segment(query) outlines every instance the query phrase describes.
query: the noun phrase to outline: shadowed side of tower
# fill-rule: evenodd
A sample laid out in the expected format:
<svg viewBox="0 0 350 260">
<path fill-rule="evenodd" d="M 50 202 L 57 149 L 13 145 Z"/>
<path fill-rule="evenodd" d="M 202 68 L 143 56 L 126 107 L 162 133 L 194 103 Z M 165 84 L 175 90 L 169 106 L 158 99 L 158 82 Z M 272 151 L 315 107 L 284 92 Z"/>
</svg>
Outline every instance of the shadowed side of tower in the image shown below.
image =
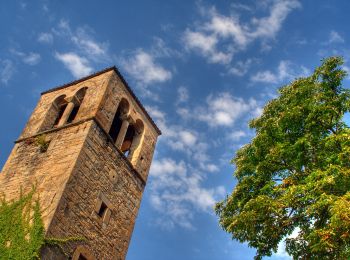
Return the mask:
<svg viewBox="0 0 350 260">
<path fill-rule="evenodd" d="M 42 93 L 41 97 L 25 128 L 16 143 L 0 175 L 0 193 L 4 194 L 7 200 L 18 198 L 21 186 L 26 193 L 36 184 L 36 193 L 39 197 L 47 237 L 63 238 L 68 237 L 84 237 L 84 241 L 68 244 L 65 249 L 73 259 L 125 259 L 129 243 L 145 186 L 157 139 L 161 133 L 116 68 L 112 67 L 84 78 Z M 46 248 L 42 253 L 42 259 L 58 259 L 64 257 L 56 248 Z"/>
</svg>

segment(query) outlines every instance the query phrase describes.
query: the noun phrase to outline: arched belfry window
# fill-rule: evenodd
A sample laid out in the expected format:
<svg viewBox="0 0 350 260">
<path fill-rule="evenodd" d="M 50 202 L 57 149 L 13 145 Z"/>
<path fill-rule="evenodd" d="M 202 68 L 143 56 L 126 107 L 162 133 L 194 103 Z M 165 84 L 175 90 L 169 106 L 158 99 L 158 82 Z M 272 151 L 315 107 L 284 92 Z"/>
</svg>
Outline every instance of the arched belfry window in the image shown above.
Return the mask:
<svg viewBox="0 0 350 260">
<path fill-rule="evenodd" d="M 110 136 L 113 140 L 115 144 L 124 154 L 127 157 L 131 160 L 135 151 L 136 151 L 139 146 L 144 130 L 144 126 L 143 122 L 138 118 L 135 122 L 129 115 L 129 104 L 126 99 L 122 99 L 120 102 L 112 123 L 109 133 Z"/>
<path fill-rule="evenodd" d="M 66 95 L 60 95 L 52 102 L 50 107 L 47 111 L 44 119 L 39 129 L 39 131 L 44 131 L 50 129 L 54 127 L 57 127 L 66 109 L 68 103 L 66 99 Z"/>
<path fill-rule="evenodd" d="M 70 113 L 66 123 L 70 123 L 73 122 L 77 115 L 84 98 L 87 90 L 87 87 L 84 87 L 77 91 L 77 92 L 73 98 L 74 99 L 70 102 L 73 102 L 74 105 L 71 112 Z"/>
<path fill-rule="evenodd" d="M 55 100 L 53 103 L 52 109 L 55 111 L 52 111 L 54 115 L 53 119 L 55 117 L 52 127 L 57 127 L 57 126 L 62 118 L 63 115 L 68 104 L 68 103 L 66 100 L 66 95 L 62 95 L 55 99 Z"/>
<path fill-rule="evenodd" d="M 132 145 L 133 141 L 136 131 L 134 125 L 132 125 L 130 124 L 127 129 L 124 139 L 121 146 L 121 150 L 127 157 L 130 153 L 130 149 Z"/>
<path fill-rule="evenodd" d="M 130 145 L 127 150 L 123 151 L 126 156 L 131 160 L 134 156 L 135 151 L 137 150 L 140 145 L 142 137 L 144 130 L 144 126 L 143 122 L 139 119 L 136 120 L 136 121 L 132 126 L 133 135 L 131 139 Z M 127 138 L 124 139 L 127 140 Z"/>
<path fill-rule="evenodd" d="M 123 123 L 123 121 L 127 120 L 127 116 L 129 112 L 129 104 L 127 100 L 126 99 L 122 99 L 120 102 L 117 110 L 111 125 L 109 132 L 110 137 L 112 138 L 115 143 L 116 143 L 117 140 L 121 130 Z M 120 146 L 116 144 L 118 148 Z"/>
</svg>

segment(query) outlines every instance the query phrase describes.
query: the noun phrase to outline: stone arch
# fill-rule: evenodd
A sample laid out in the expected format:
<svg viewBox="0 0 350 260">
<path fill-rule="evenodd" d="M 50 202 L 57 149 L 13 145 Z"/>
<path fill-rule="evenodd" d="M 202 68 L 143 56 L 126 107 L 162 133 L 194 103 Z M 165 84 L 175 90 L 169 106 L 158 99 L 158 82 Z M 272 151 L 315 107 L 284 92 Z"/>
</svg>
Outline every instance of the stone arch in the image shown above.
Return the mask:
<svg viewBox="0 0 350 260">
<path fill-rule="evenodd" d="M 119 146 L 117 143 L 118 137 L 121 135 L 121 131 L 123 123 L 127 118 L 129 113 L 130 107 L 129 102 L 124 98 L 123 97 L 119 103 L 119 104 L 112 122 L 112 124 L 109 131 L 109 134 L 112 139 L 116 144 L 118 146 Z"/>
<path fill-rule="evenodd" d="M 39 130 L 40 131 L 44 131 L 52 128 L 57 127 L 57 126 L 63 115 L 68 103 L 66 100 L 66 95 L 63 94 L 55 98 L 47 112 Z"/>
<path fill-rule="evenodd" d="M 66 123 L 72 123 L 75 119 L 79 111 L 81 105 L 83 101 L 86 94 L 87 89 L 89 89 L 86 87 L 82 87 L 84 88 L 80 88 L 75 94 L 71 101 L 74 105 L 74 106 L 71 111 L 68 118 Z"/>
<path fill-rule="evenodd" d="M 89 260 L 94 260 L 96 259 L 90 250 L 88 250 L 85 246 L 79 245 L 76 249 L 72 257 L 72 260 L 80 260 L 84 259 Z"/>
</svg>

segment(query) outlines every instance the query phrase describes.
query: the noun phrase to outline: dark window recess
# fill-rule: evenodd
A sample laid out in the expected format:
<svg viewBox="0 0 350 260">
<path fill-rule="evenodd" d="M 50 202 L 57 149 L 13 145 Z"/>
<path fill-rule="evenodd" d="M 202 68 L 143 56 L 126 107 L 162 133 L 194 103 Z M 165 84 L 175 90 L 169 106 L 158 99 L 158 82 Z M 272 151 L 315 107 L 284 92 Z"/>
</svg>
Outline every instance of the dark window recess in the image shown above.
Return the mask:
<svg viewBox="0 0 350 260">
<path fill-rule="evenodd" d="M 114 142 L 115 142 L 117 138 L 122 125 L 122 121 L 120 117 L 121 115 L 121 110 L 119 107 L 118 109 L 113 120 L 112 125 L 109 132 L 110 137 L 112 138 Z"/>
<path fill-rule="evenodd" d="M 58 126 L 57 125 L 62 117 L 65 110 L 67 106 L 67 104 L 63 104 L 65 105 L 61 105 L 59 108 L 59 111 L 55 121 L 54 124 L 54 126 Z"/>
<path fill-rule="evenodd" d="M 80 253 L 78 259 L 79 260 L 88 260 L 85 256 Z"/>
<path fill-rule="evenodd" d="M 121 149 L 123 153 L 127 156 L 128 155 L 132 144 L 133 138 L 135 134 L 135 129 L 133 125 L 129 125 L 129 126 L 126 133 Z"/>
<path fill-rule="evenodd" d="M 107 210 L 108 209 L 107 205 L 103 202 L 102 201 L 100 208 L 98 212 L 98 215 L 102 218 Z"/>
<path fill-rule="evenodd" d="M 80 106 L 76 106 L 72 109 L 71 113 L 68 118 L 67 123 L 69 123 L 73 122 L 73 121 L 75 118 L 79 110 Z"/>
</svg>

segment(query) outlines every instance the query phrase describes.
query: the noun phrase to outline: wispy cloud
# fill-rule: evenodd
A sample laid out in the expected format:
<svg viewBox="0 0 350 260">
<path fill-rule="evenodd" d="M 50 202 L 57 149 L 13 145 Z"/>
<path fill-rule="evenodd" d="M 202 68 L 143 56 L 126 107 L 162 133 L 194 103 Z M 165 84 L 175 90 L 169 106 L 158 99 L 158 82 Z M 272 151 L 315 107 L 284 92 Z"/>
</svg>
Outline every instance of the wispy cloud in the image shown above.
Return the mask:
<svg viewBox="0 0 350 260">
<path fill-rule="evenodd" d="M 269 15 L 265 17 L 260 18 L 253 16 L 248 24 L 241 22 L 237 14 L 226 16 L 221 14 L 213 7 L 203 13 L 203 16 L 208 17 L 207 21 L 203 23 L 199 23 L 192 29 L 188 27 L 184 33 L 183 40 L 187 49 L 196 51 L 201 55 L 206 58 L 208 62 L 226 64 L 230 63 L 234 54 L 245 49 L 251 43 L 256 40 L 261 40 L 266 46 L 266 41 L 274 38 L 281 28 L 284 21 L 290 12 L 301 6 L 300 2 L 296 0 L 283 0 L 279 1 L 274 1 L 269 10 Z"/>
<path fill-rule="evenodd" d="M 51 44 L 53 41 L 53 35 L 50 33 L 40 33 L 38 36 L 37 40 L 41 43 Z"/>
<path fill-rule="evenodd" d="M 165 145 L 178 152 L 186 154 L 179 160 L 167 157 L 156 157 L 152 164 L 150 172 L 150 203 L 155 210 L 159 213 L 158 217 L 155 221 L 156 224 L 167 229 L 171 229 L 177 226 L 190 229 L 194 228 L 193 221 L 195 214 L 204 212 L 211 213 L 213 206 L 217 200 L 222 198 L 226 192 L 223 186 L 206 187 L 204 183 L 208 174 L 220 170 L 217 166 L 211 163 L 207 153 L 208 145 L 201 140 L 202 136 L 193 129 L 186 129 L 183 124 L 179 125 L 172 124 L 167 121 L 167 115 L 156 107 L 147 106 L 146 108 L 159 126 L 163 133 L 159 143 L 160 146 Z"/>
<path fill-rule="evenodd" d="M 198 171 L 194 169 L 183 161 L 176 161 L 170 158 L 164 158 L 159 160 L 155 160 L 152 164 L 150 175 L 152 179 L 151 184 L 151 188 L 150 204 L 160 213 L 161 221 L 157 222 L 167 228 L 172 228 L 177 225 L 187 228 L 193 228 L 192 221 L 195 212 L 210 212 L 218 197 L 222 197 L 225 193 L 225 189 L 221 186 L 210 188 L 203 187 L 203 175 Z"/>
<path fill-rule="evenodd" d="M 238 131 L 234 131 L 228 135 L 229 139 L 236 141 L 238 141 L 242 138 L 247 136 L 247 133 L 246 132 L 241 130 L 236 130 Z"/>
<path fill-rule="evenodd" d="M 137 49 L 129 58 L 123 60 L 122 64 L 125 71 L 129 74 L 141 85 L 146 86 L 153 83 L 159 83 L 167 81 L 172 78 L 172 71 L 168 70 L 158 63 L 156 62 L 155 58 L 152 54 L 145 51 L 141 49 Z"/>
<path fill-rule="evenodd" d="M 176 104 L 184 103 L 184 102 L 188 101 L 189 97 L 188 89 L 186 87 L 182 86 L 180 86 L 177 91 L 178 95 L 177 99 Z"/>
<path fill-rule="evenodd" d="M 183 124 L 179 124 L 169 123 L 166 119 L 167 117 L 165 113 L 160 111 L 157 107 L 146 106 L 147 110 L 155 120 L 157 124 L 162 130 L 163 134 L 160 139 L 160 143 L 162 143 L 171 148 L 172 150 L 183 153 L 188 159 L 192 161 L 192 166 L 200 169 L 207 173 L 216 172 L 219 170 L 211 163 L 211 159 L 208 153 L 209 145 L 205 136 L 201 134 L 192 128 L 186 128 Z M 199 154 L 198 151 L 202 151 Z"/>
<path fill-rule="evenodd" d="M 70 42 L 74 45 L 74 52 L 78 52 L 80 56 L 84 56 L 87 59 L 97 63 L 102 62 L 110 61 L 111 59 L 108 48 L 109 43 L 105 42 L 99 42 L 94 39 L 94 31 L 88 26 L 79 26 L 75 29 L 72 29 L 68 20 L 61 19 L 57 27 L 53 29 L 54 34 Z"/>
<path fill-rule="evenodd" d="M 5 60 L 0 60 L 0 79 L 3 84 L 7 84 L 9 80 L 10 80 L 13 75 L 15 71 L 15 67 L 12 61 L 7 59 L 3 59 Z"/>
<path fill-rule="evenodd" d="M 82 57 L 77 54 L 72 52 L 66 53 L 60 53 L 56 52 L 55 55 L 56 59 L 57 59 L 62 62 L 67 69 L 77 78 L 85 76 L 91 73 L 92 73 L 93 69 L 92 68 L 89 64 L 89 62 L 86 58 Z"/>
<path fill-rule="evenodd" d="M 273 84 L 280 83 L 286 80 L 292 80 L 296 78 L 305 76 L 309 74 L 310 72 L 306 67 L 302 66 L 298 66 L 287 60 L 281 60 L 278 67 L 275 72 L 273 72 L 269 70 L 260 71 L 251 77 L 251 81 L 253 82 L 268 83 Z"/>
<path fill-rule="evenodd" d="M 260 112 L 260 107 L 257 101 L 253 98 L 246 100 L 245 99 L 232 96 L 229 92 L 223 92 L 215 95 L 211 95 L 207 97 L 205 106 L 200 105 L 193 108 L 182 108 L 177 111 L 183 117 L 201 121 L 207 123 L 211 127 L 221 127 L 219 126 L 233 127 L 238 119 L 245 116 L 249 115 L 253 117 L 257 116 Z M 193 111 L 191 114 L 189 110 Z"/>
<path fill-rule="evenodd" d="M 329 44 L 336 43 L 344 43 L 345 41 L 343 37 L 337 32 L 333 30 L 330 33 L 328 42 Z"/>
<path fill-rule="evenodd" d="M 75 34 L 72 34 L 72 38 L 71 38 L 74 44 L 87 55 L 88 54 L 91 59 L 99 61 L 100 59 L 104 59 L 108 58 L 107 56 L 108 48 L 108 44 L 106 43 L 100 43 L 94 40 L 90 34 L 89 34 L 87 29 L 81 27 L 77 29 Z"/>
<path fill-rule="evenodd" d="M 212 63 L 216 63 L 227 64 L 231 61 L 233 54 L 232 52 L 227 52 L 219 51 L 217 47 L 218 40 L 215 35 L 207 35 L 202 32 L 196 32 L 188 30 L 184 33 L 184 40 L 186 49 L 191 50 L 197 51 L 201 55 L 207 58 L 208 62 Z"/>
<path fill-rule="evenodd" d="M 244 61 L 239 61 L 230 68 L 228 69 L 228 73 L 231 74 L 238 76 L 243 76 L 247 73 L 249 69 L 252 65 L 252 64 L 257 62 L 257 59 L 250 58 Z"/>
<path fill-rule="evenodd" d="M 29 65 L 35 65 L 39 63 L 41 59 L 41 58 L 40 54 L 32 52 L 26 53 L 19 51 L 15 49 L 10 49 L 10 52 L 21 59 L 22 61 L 23 62 Z"/>
</svg>

